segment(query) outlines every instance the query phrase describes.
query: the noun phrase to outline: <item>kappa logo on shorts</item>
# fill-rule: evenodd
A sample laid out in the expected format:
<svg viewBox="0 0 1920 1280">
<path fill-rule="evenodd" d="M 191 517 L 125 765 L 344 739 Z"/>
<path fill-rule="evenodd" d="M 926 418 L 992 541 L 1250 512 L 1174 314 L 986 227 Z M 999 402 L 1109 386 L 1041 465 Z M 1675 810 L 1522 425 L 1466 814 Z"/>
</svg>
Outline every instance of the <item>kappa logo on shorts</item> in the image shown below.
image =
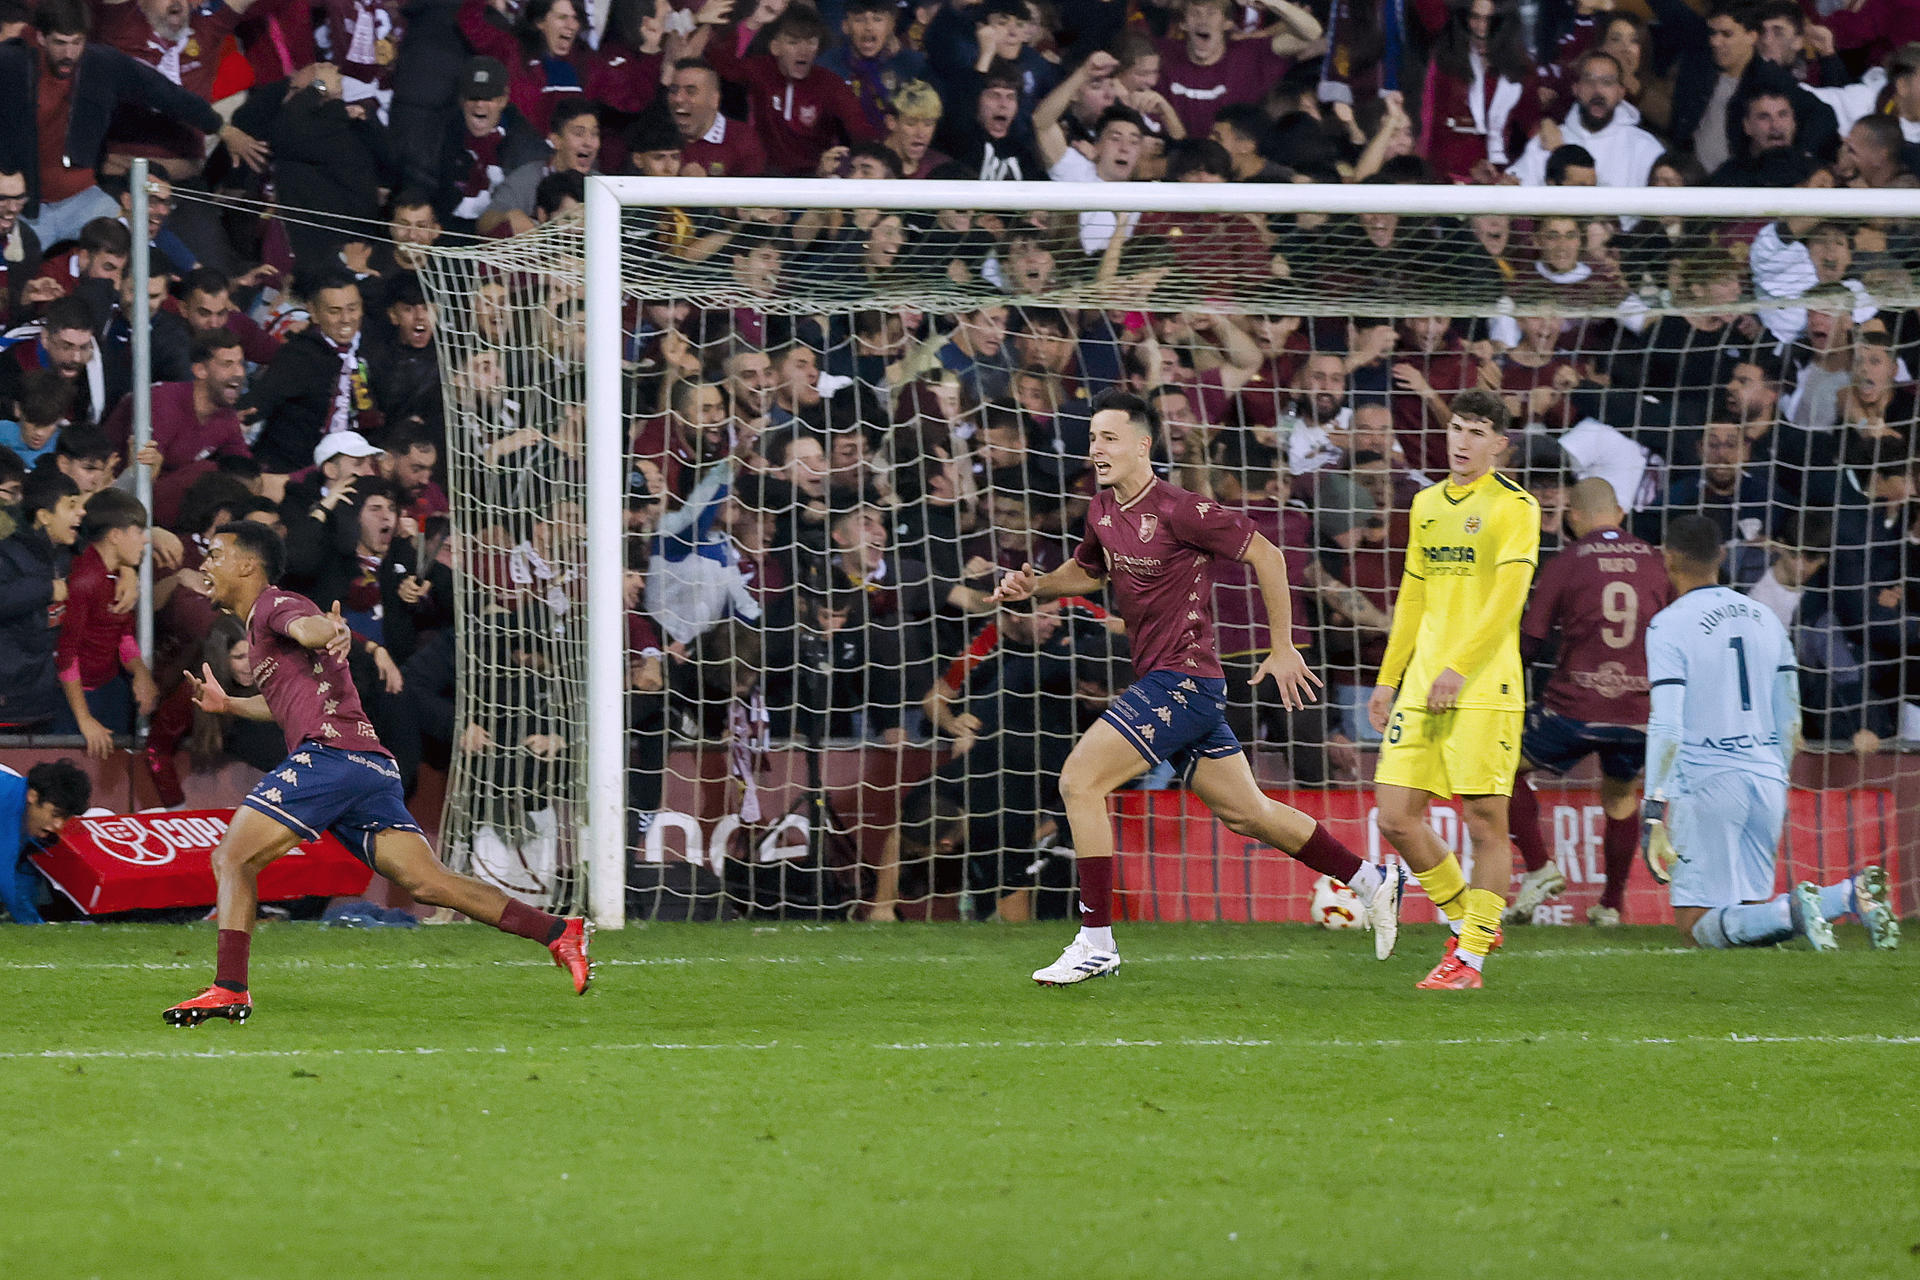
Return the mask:
<svg viewBox="0 0 1920 1280">
<path fill-rule="evenodd" d="M 1150 744 L 1153 742 L 1156 730 L 1150 725 L 1142 727 L 1139 732 L 1144 741 Z"/>
<path fill-rule="evenodd" d="M 1164 707 L 1157 707 L 1153 709 L 1155 713 L 1164 724 L 1170 725 L 1172 717 L 1172 711 Z"/>
</svg>

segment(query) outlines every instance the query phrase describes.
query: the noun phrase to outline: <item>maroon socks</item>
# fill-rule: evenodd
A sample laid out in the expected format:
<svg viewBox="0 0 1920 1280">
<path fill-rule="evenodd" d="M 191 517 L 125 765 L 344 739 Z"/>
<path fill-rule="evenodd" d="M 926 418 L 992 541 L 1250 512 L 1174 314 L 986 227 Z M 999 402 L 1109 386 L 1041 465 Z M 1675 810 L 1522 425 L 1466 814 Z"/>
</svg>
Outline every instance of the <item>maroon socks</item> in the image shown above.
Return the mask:
<svg viewBox="0 0 1920 1280">
<path fill-rule="evenodd" d="M 1290 854 L 1293 858 L 1312 869 L 1343 884 L 1351 884 L 1360 870 L 1363 860 L 1330 834 L 1323 824 L 1316 823 L 1313 832 L 1301 849 Z"/>
<path fill-rule="evenodd" d="M 1076 860 L 1076 868 L 1079 884 L 1081 927 L 1090 929 L 1111 927 L 1112 919 L 1112 902 L 1114 879 L 1114 857 L 1090 857 Z"/>
<path fill-rule="evenodd" d="M 215 985 L 227 991 L 238 993 L 248 991 L 248 970 L 251 936 L 248 931 L 220 929 L 217 934 L 217 961 Z"/>
<path fill-rule="evenodd" d="M 1619 819 L 1607 817 L 1603 830 L 1603 856 L 1606 881 L 1600 900 L 1601 906 L 1617 910 L 1623 909 L 1624 894 L 1638 847 L 1640 822 L 1637 814 Z"/>
<path fill-rule="evenodd" d="M 1522 774 L 1515 779 L 1509 807 L 1509 823 L 1512 841 L 1519 851 L 1528 873 L 1535 872 L 1547 866 L 1550 856 L 1542 835 L 1538 802 L 1532 787 L 1529 774 Z"/>
<path fill-rule="evenodd" d="M 503 931 L 547 945 L 559 938 L 566 928 L 566 922 L 563 918 L 539 910 L 510 897 L 496 927 Z"/>
</svg>

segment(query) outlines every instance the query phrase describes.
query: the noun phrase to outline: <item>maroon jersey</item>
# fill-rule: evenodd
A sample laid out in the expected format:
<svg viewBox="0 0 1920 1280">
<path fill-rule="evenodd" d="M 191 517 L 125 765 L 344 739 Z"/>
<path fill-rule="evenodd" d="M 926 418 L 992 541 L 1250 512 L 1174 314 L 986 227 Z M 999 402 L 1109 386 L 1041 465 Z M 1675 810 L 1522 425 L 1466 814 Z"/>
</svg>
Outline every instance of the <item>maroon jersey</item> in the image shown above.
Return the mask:
<svg viewBox="0 0 1920 1280">
<path fill-rule="evenodd" d="M 1136 676 L 1162 669 L 1209 678 L 1223 677 L 1214 635 L 1214 560 L 1239 560 L 1258 534 L 1253 524 L 1242 514 L 1157 478 L 1124 506 L 1111 488 L 1098 491 L 1086 516 L 1086 533 L 1074 557 L 1090 573 L 1109 578 L 1115 607 L 1126 624 Z"/>
<path fill-rule="evenodd" d="M 1552 557 L 1542 569 L 1522 625 L 1522 634 L 1539 642 L 1558 629 L 1560 636 L 1560 657 L 1542 698 L 1547 711 L 1592 724 L 1645 728 L 1651 713 L 1644 638 L 1649 621 L 1673 599 L 1660 552 L 1639 538 L 1616 528 L 1590 532 Z"/>
<path fill-rule="evenodd" d="M 290 753 L 303 742 L 387 755 L 364 712 L 345 659 L 304 647 L 287 632 L 297 619 L 323 613 L 305 596 L 271 586 L 256 599 L 248 619 L 249 655 L 257 688 L 283 730 Z"/>
</svg>

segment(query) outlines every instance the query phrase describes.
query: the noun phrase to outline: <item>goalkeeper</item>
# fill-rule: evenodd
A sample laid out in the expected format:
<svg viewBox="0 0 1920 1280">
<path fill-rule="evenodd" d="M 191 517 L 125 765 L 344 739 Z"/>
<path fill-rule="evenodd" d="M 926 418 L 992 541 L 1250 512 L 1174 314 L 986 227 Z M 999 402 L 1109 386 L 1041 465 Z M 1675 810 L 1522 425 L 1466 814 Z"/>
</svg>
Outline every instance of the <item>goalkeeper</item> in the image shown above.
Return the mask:
<svg viewBox="0 0 1920 1280">
<path fill-rule="evenodd" d="M 1068 757 L 1058 784 L 1073 838 L 1079 880 L 1081 929 L 1057 961 L 1032 975 L 1043 986 L 1069 985 L 1115 972 L 1121 963 L 1111 928 L 1114 850 L 1106 797 L 1163 759 L 1186 770 L 1190 787 L 1231 831 L 1277 846 L 1312 868 L 1350 885 L 1366 903 L 1379 958 L 1392 954 L 1405 875 L 1365 863 L 1310 817 L 1263 794 L 1226 719 L 1226 687 L 1214 639 L 1213 564 L 1236 559 L 1254 568 L 1274 637 L 1291 635 L 1290 599 L 1283 555 L 1242 516 L 1155 477 L 1150 463 L 1157 427 L 1144 400 L 1112 391 L 1099 399 L 1090 423 L 1089 461 L 1100 489 L 1090 506 L 1076 557 L 1041 577 L 1028 565 L 1005 575 L 992 597 L 998 603 L 1090 594 L 1111 578 L 1114 604 L 1126 625 L 1137 680 L 1083 736 Z M 1318 682 L 1296 649 L 1283 645 L 1258 666 L 1250 684 L 1272 675 L 1289 710 L 1313 699 Z"/>
</svg>

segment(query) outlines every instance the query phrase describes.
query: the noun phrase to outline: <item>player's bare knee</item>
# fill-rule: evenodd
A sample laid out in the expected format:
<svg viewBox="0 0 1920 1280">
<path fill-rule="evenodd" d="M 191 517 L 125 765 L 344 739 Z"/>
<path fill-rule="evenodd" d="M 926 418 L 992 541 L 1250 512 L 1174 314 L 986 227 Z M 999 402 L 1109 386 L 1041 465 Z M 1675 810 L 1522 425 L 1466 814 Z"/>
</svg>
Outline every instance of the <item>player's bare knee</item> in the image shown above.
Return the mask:
<svg viewBox="0 0 1920 1280">
<path fill-rule="evenodd" d="M 1063 803 L 1068 804 L 1090 800 L 1095 801 L 1103 799 L 1106 793 L 1091 776 L 1091 772 L 1069 761 L 1061 776 L 1059 787 Z"/>
<path fill-rule="evenodd" d="M 1382 836 L 1397 849 L 1403 852 L 1414 844 L 1424 823 L 1424 817 L 1390 812 L 1383 808 L 1377 814 L 1377 825 Z"/>
</svg>

